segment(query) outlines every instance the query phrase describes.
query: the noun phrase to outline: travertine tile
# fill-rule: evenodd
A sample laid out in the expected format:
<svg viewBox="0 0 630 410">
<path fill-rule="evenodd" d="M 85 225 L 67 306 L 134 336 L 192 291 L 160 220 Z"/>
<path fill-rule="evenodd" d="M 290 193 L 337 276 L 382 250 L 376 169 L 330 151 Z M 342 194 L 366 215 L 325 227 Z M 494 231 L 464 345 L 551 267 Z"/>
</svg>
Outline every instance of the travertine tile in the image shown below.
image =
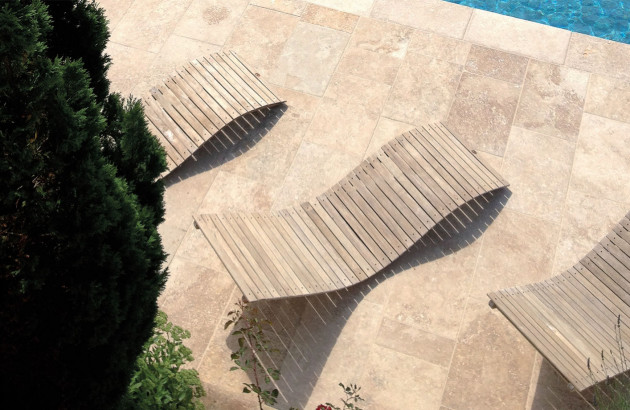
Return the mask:
<svg viewBox="0 0 630 410">
<path fill-rule="evenodd" d="M 114 31 L 121 19 L 122 19 L 132 3 L 126 0 L 99 0 L 98 5 L 105 10 L 105 15 L 108 21 L 108 28 L 111 34 Z"/>
<path fill-rule="evenodd" d="M 389 98 L 383 109 L 383 115 L 394 120 L 416 124 L 426 123 L 444 120 L 446 117 L 459 82 L 462 66 L 415 53 L 409 53 L 400 69 Z"/>
<path fill-rule="evenodd" d="M 569 68 L 536 61 L 531 61 L 527 72 L 519 105 L 514 122 L 515 125 L 531 130 L 569 140 L 574 141 L 578 135 L 589 76 L 587 73 Z"/>
<path fill-rule="evenodd" d="M 620 202 L 630 202 L 630 185 L 624 176 L 630 175 L 630 124 L 620 122 L 588 114 L 584 114 L 575 156 L 573 176 L 571 182 L 571 189 L 578 190 L 588 194 Z"/>
<path fill-rule="evenodd" d="M 401 134 L 415 128 L 413 125 L 397 121 L 381 116 L 375 129 L 365 154 L 365 158 L 373 154 L 384 145 Z"/>
<path fill-rule="evenodd" d="M 614 226 L 623 218 L 630 209 L 629 203 L 622 203 L 609 200 L 596 195 L 587 194 L 570 189 L 567 196 L 562 227 L 557 246 L 554 267 L 554 274 L 560 273 L 576 264 L 582 258 L 605 236 L 609 233 Z"/>
<path fill-rule="evenodd" d="M 384 84 L 348 75 L 338 74 L 333 79 L 305 135 L 305 141 L 312 142 L 354 155 L 358 157 L 362 157 L 372 137 L 373 131 L 377 123 L 382 105 L 387 97 L 390 87 Z"/>
<path fill-rule="evenodd" d="M 570 40 L 565 63 L 567 66 L 620 79 L 630 80 L 630 51 L 630 44 L 626 44 L 577 33 L 573 33 Z"/>
<path fill-rule="evenodd" d="M 569 31 L 528 21 L 489 12 L 483 10 L 475 9 L 464 39 L 471 42 L 488 47 L 522 55 L 540 60 L 558 64 L 563 64 L 571 35 Z"/>
<path fill-rule="evenodd" d="M 506 207 L 514 210 L 554 222 L 559 223 L 563 214 L 562 210 L 570 177 L 575 146 L 568 141 L 536 133 L 519 128 L 513 126 L 500 174 L 509 182 L 513 194 Z"/>
<path fill-rule="evenodd" d="M 134 2 L 127 11 L 112 34 L 110 41 L 154 53 L 159 52 L 166 40 L 172 33 L 179 19 L 190 4 L 191 0 L 146 0 Z M 144 69 L 146 62 L 139 59 L 135 63 Z"/>
<path fill-rule="evenodd" d="M 279 58 L 285 44 L 299 21 L 299 17 L 259 7 L 249 6 L 243 14 L 241 21 L 225 44 L 225 49 L 233 50 L 243 59 L 254 72 L 259 72 L 263 81 L 274 81 L 270 74 L 276 71 Z"/>
<path fill-rule="evenodd" d="M 252 5 L 270 9 L 298 16 L 301 16 L 308 4 L 307 2 L 300 0 L 254 0 L 250 1 L 251 6 Z"/>
<path fill-rule="evenodd" d="M 145 67 L 148 74 L 134 86 L 132 93 L 140 97 L 148 96 L 151 89 L 157 85 L 170 74 L 192 60 L 198 58 L 212 54 L 220 51 L 220 46 L 176 35 L 171 35 L 166 41 L 162 49 L 153 60 L 149 67 Z"/>
<path fill-rule="evenodd" d="M 205 197 L 199 206 L 198 213 L 252 212 L 263 212 L 270 209 L 276 194 L 280 187 L 281 179 L 277 180 L 272 179 L 261 181 L 244 177 L 220 170 L 217 174 Z"/>
<path fill-rule="evenodd" d="M 476 270 L 476 276 L 470 295 L 481 300 L 485 299 L 487 293 L 504 288 L 540 281 L 551 276 L 554 253 L 554 246 L 558 238 L 559 224 L 555 224 L 508 209 L 502 209 L 495 221 L 484 234 L 483 243 Z"/>
<path fill-rule="evenodd" d="M 433 409 L 439 406 L 441 396 L 446 380 L 448 372 L 445 368 L 432 364 L 421 359 L 375 345 L 366 360 L 371 364 L 366 370 L 358 383 L 362 388 L 366 408 L 395 410 L 402 409 Z"/>
<path fill-rule="evenodd" d="M 407 47 L 412 30 L 394 23 L 383 22 L 371 19 L 361 18 L 352 36 L 348 47 L 339 64 L 338 71 L 347 73 L 391 85 L 394 81 L 399 68 L 406 53 Z"/>
<path fill-rule="evenodd" d="M 235 285 L 231 277 L 226 273 L 218 272 L 182 259 L 176 256 L 169 266 L 169 277 L 166 289 L 159 298 L 159 306 L 169 316 L 169 320 L 179 326 L 191 332 L 191 337 L 184 343 L 193 351 L 194 361 L 190 364 L 194 367 L 201 362 L 201 358 L 218 322 L 222 320 L 223 311 Z"/>
<path fill-rule="evenodd" d="M 458 133 L 469 147 L 498 155 L 503 155 L 507 142 L 521 89 L 519 85 L 467 73 L 463 73 L 456 95 L 447 120 L 449 128 Z"/>
<path fill-rule="evenodd" d="M 392 295 L 385 309 L 385 316 L 400 322 L 442 337 L 453 339 L 457 337 L 457 331 L 462 319 L 471 283 L 473 278 L 480 245 L 478 241 L 467 245 L 463 236 L 455 238 L 457 247 L 463 246 L 463 248 L 455 251 L 450 249 L 449 245 L 441 241 L 436 245 L 418 249 L 404 255 L 395 264 L 405 270 L 388 279 L 392 287 Z M 418 289 L 421 289 L 422 297 L 418 297 Z"/>
<path fill-rule="evenodd" d="M 299 22 L 284 47 L 279 58 L 277 70 L 270 76 L 273 82 L 298 91 L 307 92 L 316 95 L 323 95 L 326 88 L 343 52 L 350 34 L 303 22 Z"/>
<path fill-rule="evenodd" d="M 108 71 L 107 76 L 111 83 L 110 88 L 110 92 L 117 92 L 126 97 L 131 93 L 139 82 L 145 81 L 150 78 L 150 74 L 146 69 L 146 65 L 150 65 L 156 56 L 156 54 L 146 51 L 140 50 L 110 41 L 107 46 L 106 53 L 111 56 L 112 64 Z"/>
<path fill-rule="evenodd" d="M 590 78 L 587 96 L 585 102 L 584 111 L 590 113 L 620 121 L 630 123 L 630 81 L 624 80 L 620 80 L 596 74 L 592 74 Z"/>
<path fill-rule="evenodd" d="M 309 142 L 302 142 L 280 192 L 274 205 L 274 209 L 280 209 L 295 205 L 301 202 L 312 200 L 330 188 L 340 180 L 361 161 L 361 156 L 357 156 Z"/>
<path fill-rule="evenodd" d="M 312 4 L 308 4 L 301 16 L 301 20 L 308 23 L 319 25 L 337 30 L 343 31 L 349 33 L 353 31 L 359 18 L 357 15 L 355 15 L 324 7 Z"/>
<path fill-rule="evenodd" d="M 163 266 L 168 266 L 175 255 L 181 242 L 186 234 L 186 228 L 181 228 L 167 221 L 158 226 L 158 232 L 160 235 L 164 251 L 167 255 L 167 259 Z M 192 226 L 192 220 L 190 222 Z"/>
<path fill-rule="evenodd" d="M 408 50 L 410 52 L 422 54 L 442 60 L 461 65 L 465 64 L 471 45 L 470 43 L 433 33 L 419 30 L 415 30 L 412 34 Z"/>
<path fill-rule="evenodd" d="M 501 314 L 498 310 L 489 307 L 486 299 L 471 299 L 467 307 L 466 317 L 459 336 L 441 404 L 452 410 L 483 409 L 513 409 L 525 407 L 535 355 L 535 351 L 529 343 Z"/>
<path fill-rule="evenodd" d="M 454 340 L 442 337 L 384 317 L 376 338 L 376 344 L 408 355 L 413 356 L 443 367 L 449 367 L 455 344 Z"/>
<path fill-rule="evenodd" d="M 228 272 L 211 245 L 205 237 L 202 231 L 191 224 L 181 242 L 177 251 L 177 257 L 179 258 L 210 269 L 216 272 L 228 274 Z"/>
<path fill-rule="evenodd" d="M 349 13 L 365 16 L 369 15 L 374 0 L 354 0 L 350 1 L 344 0 L 308 0 L 308 2 L 322 6 Z"/>
<path fill-rule="evenodd" d="M 371 13 L 371 17 L 392 21 L 424 30 L 457 38 L 463 38 L 465 31 L 473 9 L 456 4 L 437 0 L 376 0 Z"/>
<path fill-rule="evenodd" d="M 220 45 L 224 44 L 231 33 L 240 21 L 240 17 L 248 4 L 248 0 L 193 0 L 184 14 L 180 19 L 175 29 L 174 33 L 178 35 Z"/>
<path fill-rule="evenodd" d="M 472 73 L 489 77 L 518 84 L 522 84 L 525 76 L 529 60 L 525 57 L 512 54 L 497 50 L 476 45 L 472 45 L 468 58 L 465 64 L 465 70 Z"/>
</svg>

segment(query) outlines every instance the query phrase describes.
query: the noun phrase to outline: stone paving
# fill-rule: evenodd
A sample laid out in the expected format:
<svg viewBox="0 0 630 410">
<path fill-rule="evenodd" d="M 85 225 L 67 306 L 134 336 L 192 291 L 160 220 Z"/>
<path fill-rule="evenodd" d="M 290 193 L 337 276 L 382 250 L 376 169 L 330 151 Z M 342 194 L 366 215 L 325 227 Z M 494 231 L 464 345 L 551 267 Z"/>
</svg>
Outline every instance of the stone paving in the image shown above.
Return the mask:
<svg viewBox="0 0 630 410">
<path fill-rule="evenodd" d="M 288 104 L 275 110 L 241 142 L 219 141 L 167 178 L 166 219 L 161 229 L 171 276 L 159 303 L 174 322 L 190 330 L 195 363 L 208 392 L 206 407 L 221 409 L 255 409 L 254 398 L 240 393 L 245 375 L 228 371 L 231 342 L 222 326 L 226 313 L 241 294 L 192 221 L 193 212 L 258 211 L 281 208 L 313 198 L 334 184 L 365 157 L 399 133 L 422 124 L 443 120 L 511 183 L 510 191 L 503 192 L 463 231 L 449 239 L 415 247 L 384 272 L 346 292 L 259 304 L 274 323 L 274 339 L 282 349 L 273 359 L 282 372 L 280 409 L 294 405 L 308 410 L 340 396 L 339 381 L 360 384 L 367 409 L 583 408 L 585 404 L 498 311 L 488 308 L 486 292 L 548 278 L 575 264 L 630 208 L 630 46 L 435 0 L 103 0 L 112 33 L 108 51 L 114 61 L 109 73 L 114 91 L 142 97 L 158 79 L 186 61 L 218 50 L 235 50 Z"/>
</svg>

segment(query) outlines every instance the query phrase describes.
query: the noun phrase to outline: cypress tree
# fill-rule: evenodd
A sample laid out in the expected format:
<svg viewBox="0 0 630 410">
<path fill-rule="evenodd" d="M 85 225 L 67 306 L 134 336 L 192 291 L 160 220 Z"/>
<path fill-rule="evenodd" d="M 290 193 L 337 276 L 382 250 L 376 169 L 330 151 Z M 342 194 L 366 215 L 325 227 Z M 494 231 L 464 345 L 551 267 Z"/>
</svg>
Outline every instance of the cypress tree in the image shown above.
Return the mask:
<svg viewBox="0 0 630 410">
<path fill-rule="evenodd" d="M 126 391 L 138 354 L 151 334 L 157 307 L 156 301 L 167 274 L 161 267 L 165 257 L 156 227 L 163 219 L 163 184 L 156 179 L 165 168 L 164 153 L 146 127 L 141 105 L 135 100 L 124 101 L 117 95 L 110 95 L 106 78 L 108 59 L 104 52 L 105 43 L 96 43 L 91 51 L 79 42 L 77 48 L 59 42 L 90 29 L 67 16 L 87 16 L 97 22 L 92 27 L 99 32 L 106 24 L 102 12 L 90 2 L 78 1 L 62 19 L 52 20 L 45 5 L 36 0 L 31 2 L 10 2 L 0 6 L 0 290 L 0 358 L 5 376 L 3 402 L 15 398 L 14 408 L 32 408 L 42 404 L 44 408 L 109 408 L 115 406 Z"/>
</svg>

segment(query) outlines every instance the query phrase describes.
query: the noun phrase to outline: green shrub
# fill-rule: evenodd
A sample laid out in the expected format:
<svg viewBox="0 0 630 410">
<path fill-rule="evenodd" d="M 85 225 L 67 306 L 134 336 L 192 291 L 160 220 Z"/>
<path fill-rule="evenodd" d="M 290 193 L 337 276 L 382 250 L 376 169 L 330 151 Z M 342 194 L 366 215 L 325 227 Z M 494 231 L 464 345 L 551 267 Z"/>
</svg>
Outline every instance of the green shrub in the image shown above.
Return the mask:
<svg viewBox="0 0 630 410">
<path fill-rule="evenodd" d="M 131 380 L 127 397 L 124 403 L 124 407 L 138 409 L 204 409 L 203 404 L 197 399 L 205 395 L 197 370 L 181 368 L 188 362 L 193 360 L 192 351 L 183 344 L 183 340 L 190 337 L 190 332 L 172 324 L 164 312 L 159 311 L 155 321 L 154 334 L 144 346 L 142 355 L 137 359 L 137 369 Z"/>
</svg>

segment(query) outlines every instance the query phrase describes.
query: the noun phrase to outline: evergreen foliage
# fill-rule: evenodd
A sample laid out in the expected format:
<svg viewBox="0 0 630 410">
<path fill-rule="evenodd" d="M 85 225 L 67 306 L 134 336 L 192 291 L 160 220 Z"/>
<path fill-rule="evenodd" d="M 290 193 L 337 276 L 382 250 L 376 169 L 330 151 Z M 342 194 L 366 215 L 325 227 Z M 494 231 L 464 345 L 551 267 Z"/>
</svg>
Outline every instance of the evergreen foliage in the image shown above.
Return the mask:
<svg viewBox="0 0 630 410">
<path fill-rule="evenodd" d="M 156 227 L 163 219 L 163 184 L 155 179 L 165 170 L 164 152 L 146 129 L 141 105 L 136 101 L 124 101 L 117 95 L 109 95 L 106 77 L 108 58 L 104 53 L 107 31 L 103 13 L 91 3 L 78 0 L 51 19 L 44 4 L 36 0 L 0 4 L 0 286 L 0 361 L 4 372 L 3 403 L 16 400 L 11 408 L 110 408 L 124 395 L 143 345 L 151 335 L 158 297 L 167 276 L 161 266 L 165 257 Z"/>
</svg>

